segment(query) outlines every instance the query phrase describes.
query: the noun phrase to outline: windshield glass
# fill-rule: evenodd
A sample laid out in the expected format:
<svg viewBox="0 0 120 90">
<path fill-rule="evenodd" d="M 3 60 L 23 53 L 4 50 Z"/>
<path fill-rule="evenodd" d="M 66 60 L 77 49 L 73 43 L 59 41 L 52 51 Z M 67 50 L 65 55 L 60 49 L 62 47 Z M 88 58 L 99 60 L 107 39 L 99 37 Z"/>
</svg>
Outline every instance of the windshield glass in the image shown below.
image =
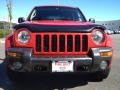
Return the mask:
<svg viewBox="0 0 120 90">
<path fill-rule="evenodd" d="M 36 7 L 36 9 L 35 7 L 29 17 L 29 20 L 65 20 L 80 21 L 85 21 L 85 19 L 81 12 L 80 13 L 79 9 L 73 8 L 59 7 Z"/>
</svg>

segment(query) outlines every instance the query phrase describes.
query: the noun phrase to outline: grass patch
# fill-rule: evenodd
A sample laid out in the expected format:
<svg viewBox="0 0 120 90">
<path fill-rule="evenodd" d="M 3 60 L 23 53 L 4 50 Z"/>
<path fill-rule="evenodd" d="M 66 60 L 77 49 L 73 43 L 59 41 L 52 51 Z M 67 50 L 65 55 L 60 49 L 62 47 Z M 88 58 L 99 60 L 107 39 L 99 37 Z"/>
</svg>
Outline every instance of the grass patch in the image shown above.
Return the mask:
<svg viewBox="0 0 120 90">
<path fill-rule="evenodd" d="M 7 37 L 5 36 L 9 34 L 13 31 L 10 30 L 0 29 L 0 38 L 2 38 Z"/>
</svg>

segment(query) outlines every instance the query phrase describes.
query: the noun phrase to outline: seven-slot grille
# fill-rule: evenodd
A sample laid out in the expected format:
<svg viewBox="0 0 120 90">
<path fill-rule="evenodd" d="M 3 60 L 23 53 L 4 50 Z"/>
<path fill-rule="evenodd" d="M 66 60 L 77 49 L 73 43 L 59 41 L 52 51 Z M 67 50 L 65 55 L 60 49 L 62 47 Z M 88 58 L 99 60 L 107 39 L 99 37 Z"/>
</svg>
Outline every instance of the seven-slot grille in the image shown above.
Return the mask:
<svg viewBox="0 0 120 90">
<path fill-rule="evenodd" d="M 73 53 L 86 52 L 88 51 L 88 36 L 86 35 L 82 35 L 78 33 L 39 33 L 41 34 L 36 34 L 36 41 L 35 45 L 36 49 L 35 47 L 36 52 L 38 52 L 42 54 L 47 53 L 57 53 L 57 54 L 65 52 L 66 53 L 71 53 L 69 52 Z"/>
</svg>

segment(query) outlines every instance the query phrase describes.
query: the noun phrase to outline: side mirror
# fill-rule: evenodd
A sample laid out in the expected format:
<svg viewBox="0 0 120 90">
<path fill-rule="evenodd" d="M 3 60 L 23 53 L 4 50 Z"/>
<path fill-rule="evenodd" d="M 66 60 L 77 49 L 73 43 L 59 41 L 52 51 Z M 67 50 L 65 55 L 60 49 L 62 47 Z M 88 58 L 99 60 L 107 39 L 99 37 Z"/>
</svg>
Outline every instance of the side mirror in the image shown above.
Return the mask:
<svg viewBox="0 0 120 90">
<path fill-rule="evenodd" d="M 89 21 L 90 22 L 95 23 L 95 19 L 94 18 L 90 18 Z"/>
<path fill-rule="evenodd" d="M 19 19 L 18 17 L 18 23 L 20 23 L 25 22 L 25 18 L 24 17 L 20 17 Z"/>
</svg>

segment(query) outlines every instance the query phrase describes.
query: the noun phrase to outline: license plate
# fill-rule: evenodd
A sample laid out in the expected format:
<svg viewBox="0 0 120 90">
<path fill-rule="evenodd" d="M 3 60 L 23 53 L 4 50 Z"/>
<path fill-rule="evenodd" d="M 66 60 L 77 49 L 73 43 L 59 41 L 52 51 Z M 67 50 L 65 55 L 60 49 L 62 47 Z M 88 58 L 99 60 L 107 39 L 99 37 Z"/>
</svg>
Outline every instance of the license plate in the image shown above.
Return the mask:
<svg viewBox="0 0 120 90">
<path fill-rule="evenodd" d="M 52 72 L 73 72 L 73 61 L 68 62 L 70 61 L 53 61 L 52 64 Z"/>
</svg>

